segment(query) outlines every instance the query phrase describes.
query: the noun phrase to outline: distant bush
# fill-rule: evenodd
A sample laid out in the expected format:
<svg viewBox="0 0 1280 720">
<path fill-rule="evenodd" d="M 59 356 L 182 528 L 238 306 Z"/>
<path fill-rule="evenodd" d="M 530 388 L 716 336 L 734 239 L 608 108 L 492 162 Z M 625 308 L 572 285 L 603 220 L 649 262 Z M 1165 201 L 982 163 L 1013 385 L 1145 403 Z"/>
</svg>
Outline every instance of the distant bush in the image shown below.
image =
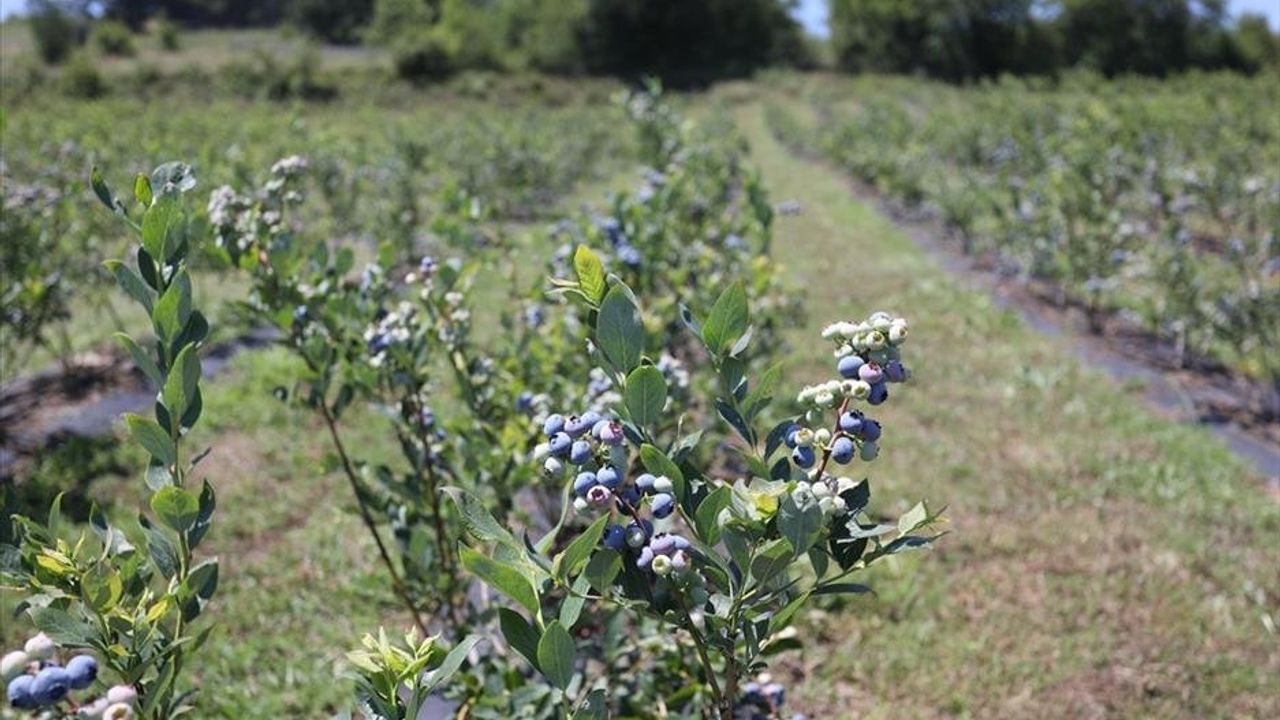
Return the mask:
<svg viewBox="0 0 1280 720">
<path fill-rule="evenodd" d="M 315 38 L 328 42 L 340 44 L 349 44 L 357 42 L 360 38 L 360 32 L 374 14 L 374 0 L 296 0 L 292 3 L 294 20 L 300 27 Z"/>
<path fill-rule="evenodd" d="M 337 94 L 336 87 L 320 78 L 319 55 L 315 48 L 307 46 L 288 63 L 284 63 L 270 53 L 260 50 L 255 53 L 252 60 L 231 62 L 219 72 L 229 90 L 234 94 L 249 99 L 266 99 L 279 101 L 293 99 L 316 100 L 330 100 Z"/>
<path fill-rule="evenodd" d="M 456 43 L 453 38 L 435 28 L 420 27 L 403 34 L 394 41 L 391 47 L 395 69 L 398 77 L 414 82 L 424 82 L 442 79 L 450 75 L 458 69 L 455 62 L 456 52 Z"/>
<path fill-rule="evenodd" d="M 88 57 L 83 53 L 78 53 L 69 61 L 63 72 L 61 79 L 64 91 L 71 97 L 85 99 L 93 99 L 98 98 L 106 94 L 107 87 L 100 73 Z"/>
<path fill-rule="evenodd" d="M 105 55 L 131 57 L 135 54 L 135 50 L 132 33 L 127 25 L 121 22 L 113 20 L 107 20 L 99 23 L 95 26 L 92 35 L 94 42 L 100 51 Z"/>
<path fill-rule="evenodd" d="M 56 5 L 46 0 L 33 0 L 28 4 L 31 11 L 29 24 L 39 56 L 48 64 L 57 64 L 65 61 L 74 49 L 84 41 L 83 29 L 78 22 Z"/>
<path fill-rule="evenodd" d="M 179 29 L 177 25 L 171 21 L 166 19 L 161 19 L 156 23 L 155 28 L 156 34 L 161 48 L 166 51 L 173 52 L 180 49 L 180 40 Z"/>
</svg>

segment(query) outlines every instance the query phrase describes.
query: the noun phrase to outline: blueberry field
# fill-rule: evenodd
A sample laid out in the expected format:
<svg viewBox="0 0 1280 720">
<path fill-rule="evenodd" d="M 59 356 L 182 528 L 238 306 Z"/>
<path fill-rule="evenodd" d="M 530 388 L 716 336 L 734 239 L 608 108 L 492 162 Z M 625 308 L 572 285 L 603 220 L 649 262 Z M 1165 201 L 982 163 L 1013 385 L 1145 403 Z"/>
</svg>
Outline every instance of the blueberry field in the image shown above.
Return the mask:
<svg viewBox="0 0 1280 720">
<path fill-rule="evenodd" d="M 47 2 L 0 24 L 0 494 L 0 718 L 687 719 L 908 718 L 1277 718 L 1280 706 L 1280 85 L 1275 68 L 1201 63 L 1166 74 L 1082 66 L 963 79 L 930 68 L 857 66 L 844 28 L 867 3 L 833 2 L 828 54 L 769 61 L 691 82 L 684 66 L 560 67 L 550 29 L 567 20 L 533 3 L 451 3 L 379 2 L 356 34 L 340 35 L 343 3 L 297 2 L 299 16 L 244 20 L 252 29 L 224 29 L 179 2 L 134 28 L 127 2 L 84 14 Z M 576 22 L 623 48 L 628 38 L 607 34 L 610 3 L 591 1 Z M 474 59 L 502 22 L 492 58 Z M 66 56 L 46 55 L 65 29 Z"/>
</svg>

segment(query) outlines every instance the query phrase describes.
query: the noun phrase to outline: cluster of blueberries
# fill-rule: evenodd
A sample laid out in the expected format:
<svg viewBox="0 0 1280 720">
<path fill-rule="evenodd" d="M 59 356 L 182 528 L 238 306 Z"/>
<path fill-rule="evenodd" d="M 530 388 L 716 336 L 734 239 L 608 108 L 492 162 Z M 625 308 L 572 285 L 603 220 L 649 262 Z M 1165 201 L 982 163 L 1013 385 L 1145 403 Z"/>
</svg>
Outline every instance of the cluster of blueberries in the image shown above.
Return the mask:
<svg viewBox="0 0 1280 720">
<path fill-rule="evenodd" d="M 6 697 L 11 707 L 21 710 L 33 710 L 55 705 L 68 697 L 72 692 L 89 688 L 98 677 L 98 662 L 90 655 L 74 655 L 64 665 L 55 658 L 57 646 L 46 634 L 40 633 L 27 640 L 22 649 L 9 652 L 0 659 L 0 678 L 7 682 Z M 133 720 L 137 693 L 131 686 L 119 685 L 109 689 L 106 695 L 80 705 L 76 712 L 76 716 L 109 720 Z"/>
<path fill-rule="evenodd" d="M 616 218 L 609 217 L 602 220 L 597 223 L 610 243 L 619 261 L 632 268 L 639 267 L 643 261 L 643 255 L 629 241 L 620 223 Z"/>
<path fill-rule="evenodd" d="M 841 465 L 850 464 L 859 454 L 864 461 L 874 460 L 878 455 L 878 441 L 882 434 L 882 426 L 878 421 L 855 409 L 849 409 L 839 415 L 838 424 L 839 432 L 833 436 L 830 430 L 823 428 L 814 431 L 795 422 L 784 436 L 785 444 L 792 450 L 791 457 L 793 462 L 802 469 L 811 469 L 816 463 L 817 457 L 815 448 L 830 448 L 831 460 Z"/>
<path fill-rule="evenodd" d="M 742 694 L 736 706 L 734 716 L 736 720 L 775 720 L 781 717 L 780 712 L 785 700 L 785 687 L 780 683 L 775 681 L 766 673 L 762 673 L 757 679 L 743 684 Z M 797 714 L 792 716 L 791 720 L 805 720 L 805 715 Z"/>
</svg>

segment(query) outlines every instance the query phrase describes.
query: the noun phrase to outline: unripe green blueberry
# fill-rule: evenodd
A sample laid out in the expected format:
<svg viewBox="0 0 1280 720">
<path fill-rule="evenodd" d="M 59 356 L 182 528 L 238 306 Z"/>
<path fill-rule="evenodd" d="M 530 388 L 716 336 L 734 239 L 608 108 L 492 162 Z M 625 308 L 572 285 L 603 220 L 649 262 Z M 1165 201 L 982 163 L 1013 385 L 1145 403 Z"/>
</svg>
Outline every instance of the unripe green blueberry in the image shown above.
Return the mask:
<svg viewBox="0 0 1280 720">
<path fill-rule="evenodd" d="M 543 468 L 543 473 L 545 477 L 554 480 L 559 480 L 563 478 L 565 474 L 565 465 L 558 459 L 553 457 L 549 457 L 544 461 Z"/>
<path fill-rule="evenodd" d="M 823 497 L 818 500 L 818 505 L 824 516 L 831 517 L 835 512 L 835 506 L 832 497 Z"/>
<path fill-rule="evenodd" d="M 590 508 L 590 505 L 585 497 L 576 497 L 573 502 L 574 509 L 579 512 L 584 512 Z"/>
<path fill-rule="evenodd" d="M 885 334 L 879 331 L 874 331 L 866 335 L 866 344 L 869 349 L 874 350 L 878 350 L 884 347 L 887 341 Z"/>
<path fill-rule="evenodd" d="M 654 492 L 670 494 L 674 492 L 674 486 L 672 480 L 665 476 L 659 476 L 654 480 L 653 487 Z"/>
<path fill-rule="evenodd" d="M 829 444 L 832 436 L 830 430 L 824 427 L 815 431 L 814 438 L 815 443 L 821 446 L 825 446 Z"/>
<path fill-rule="evenodd" d="M 833 406 L 836 401 L 835 395 L 829 391 L 824 389 L 816 393 L 813 399 L 814 404 L 820 407 L 828 408 Z"/>
<path fill-rule="evenodd" d="M 55 642 L 44 633 L 41 632 L 27 640 L 24 646 L 24 650 L 28 657 L 32 661 L 42 661 L 47 659 L 52 656 L 56 648 Z"/>
<path fill-rule="evenodd" d="M 136 703 L 138 697 L 137 692 L 132 686 L 126 685 L 115 685 L 108 690 L 106 697 L 110 703 L 119 703 L 129 705 Z"/>
<path fill-rule="evenodd" d="M 812 447 L 815 441 L 815 435 L 812 429 L 806 428 L 801 428 L 795 432 L 795 442 L 797 447 L 804 448 Z"/>
<path fill-rule="evenodd" d="M 830 497 L 832 494 L 830 487 L 824 482 L 817 482 L 812 484 L 811 490 L 815 497 L 819 498 L 819 500 L 826 497 Z"/>
<path fill-rule="evenodd" d="M 870 461 L 875 459 L 878 455 L 878 447 L 877 443 L 871 441 L 867 441 L 862 444 L 861 451 L 861 456 L 863 460 Z"/>
<path fill-rule="evenodd" d="M 673 569 L 672 559 L 664 555 L 657 555 L 652 559 L 651 568 L 654 573 L 660 576 L 665 576 L 670 574 Z"/>
<path fill-rule="evenodd" d="M 122 703 L 116 703 L 111 705 L 104 711 L 103 720 L 133 720 L 134 716 L 133 706 Z"/>
<path fill-rule="evenodd" d="M 6 682 L 24 671 L 30 660 L 27 654 L 21 650 L 15 650 L 4 655 L 0 660 L 0 681 Z"/>
</svg>

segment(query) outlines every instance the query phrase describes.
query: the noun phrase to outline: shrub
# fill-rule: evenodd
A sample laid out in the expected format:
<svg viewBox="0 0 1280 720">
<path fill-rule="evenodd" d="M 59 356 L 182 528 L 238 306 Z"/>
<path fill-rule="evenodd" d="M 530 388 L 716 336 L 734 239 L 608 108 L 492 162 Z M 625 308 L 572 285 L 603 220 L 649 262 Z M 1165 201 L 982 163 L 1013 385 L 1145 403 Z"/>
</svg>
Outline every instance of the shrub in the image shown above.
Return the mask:
<svg viewBox="0 0 1280 720">
<path fill-rule="evenodd" d="M 126 25 L 118 21 L 108 20 L 99 23 L 95 26 L 92 35 L 95 44 L 103 54 L 113 56 L 130 57 L 135 54 L 135 50 L 132 33 Z"/>
<path fill-rule="evenodd" d="M 392 45 L 393 62 L 398 76 L 412 82 L 423 82 L 444 79 L 457 70 L 455 60 L 456 41 L 433 28 L 417 28 L 398 37 Z"/>
<path fill-rule="evenodd" d="M 84 42 L 83 29 L 66 13 L 55 4 L 46 0 L 34 0 L 30 3 L 31 13 L 29 22 L 38 53 L 43 60 L 50 64 L 58 64 L 67 59 L 75 48 Z"/>
<path fill-rule="evenodd" d="M 96 99 L 106 94 L 107 87 L 101 75 L 95 66 L 85 54 L 81 53 L 73 57 L 64 70 L 61 79 L 64 91 L 68 95 L 75 98 L 88 99 Z"/>
<path fill-rule="evenodd" d="M 177 24 L 167 19 L 160 19 L 155 26 L 155 30 L 161 49 L 170 52 L 177 52 L 180 48 L 180 36 Z"/>
</svg>

